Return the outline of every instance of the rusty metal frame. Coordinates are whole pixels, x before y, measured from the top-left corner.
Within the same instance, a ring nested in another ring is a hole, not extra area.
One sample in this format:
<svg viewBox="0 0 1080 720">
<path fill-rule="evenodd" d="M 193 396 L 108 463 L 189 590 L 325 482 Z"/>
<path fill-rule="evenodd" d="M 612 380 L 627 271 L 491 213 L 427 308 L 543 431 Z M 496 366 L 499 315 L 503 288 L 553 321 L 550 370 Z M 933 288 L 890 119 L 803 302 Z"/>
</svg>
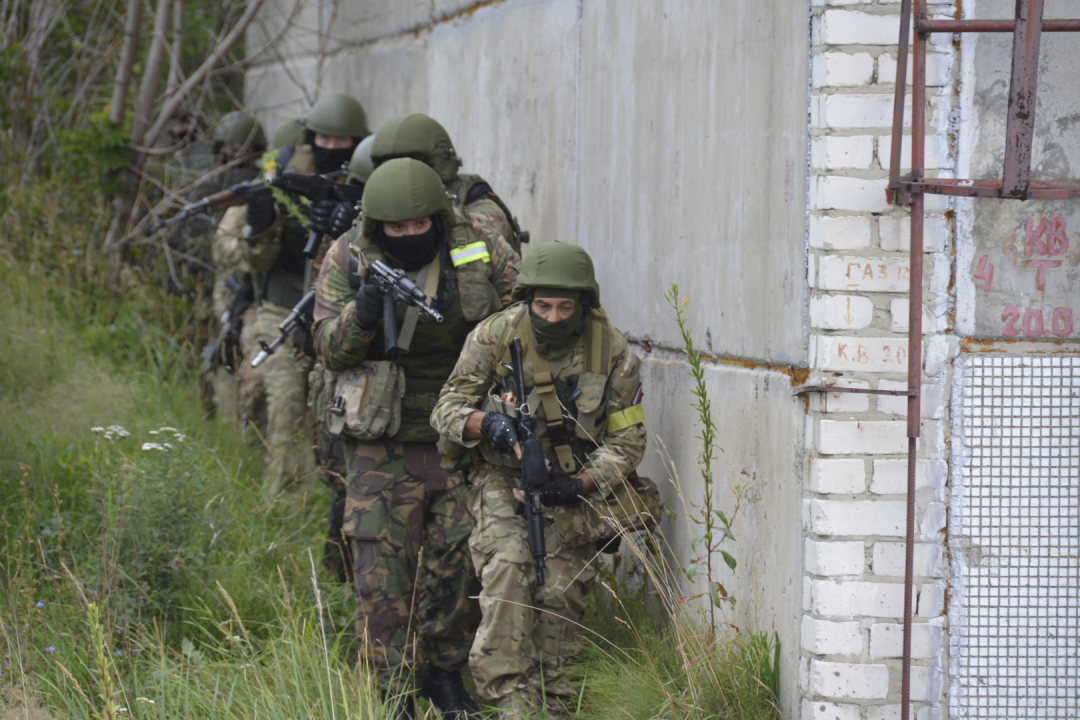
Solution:
<svg viewBox="0 0 1080 720">
<path fill-rule="evenodd" d="M 890 202 L 910 205 L 911 229 L 910 253 L 909 324 L 907 502 L 901 702 L 901 720 L 909 720 L 912 618 L 913 612 L 913 571 L 916 471 L 916 448 L 921 416 L 922 302 L 924 199 L 926 193 L 961 197 L 1036 200 L 1080 198 L 1080 182 L 1050 183 L 1030 181 L 1041 36 L 1042 32 L 1080 32 L 1080 19 L 1043 21 L 1044 0 L 1017 0 L 1014 20 L 930 20 L 927 16 L 927 0 L 902 0 L 891 146 L 890 180 L 887 195 Z M 925 178 L 926 92 L 926 44 L 930 33 L 961 33 L 966 32 L 1013 32 L 1013 50 L 1002 181 Z M 915 37 L 912 46 L 911 173 L 900 176 L 909 34 L 913 13 Z"/>
<path fill-rule="evenodd" d="M 1028 200 L 1051 200 L 1080 198 L 1080 182 L 1031 182 L 1031 170 L 1041 33 L 1046 32 L 1080 32 L 1080 19 L 1043 20 L 1044 0 L 1017 0 L 1015 20 L 978 20 L 928 19 L 927 0 L 902 0 L 900 20 L 889 182 L 886 192 L 888 202 L 911 207 L 908 357 L 908 388 L 904 392 L 822 385 L 799 388 L 795 393 L 852 393 L 907 396 L 907 498 L 901 703 L 901 720 L 910 719 L 910 681 L 913 602 L 913 571 L 917 440 L 920 434 L 921 399 L 923 254 L 925 194 L 933 194 L 962 197 Z M 925 178 L 926 92 L 927 37 L 932 33 L 963 33 L 967 32 L 1008 32 L 1014 35 L 1012 64 L 1002 180 Z M 911 173 L 900 175 L 909 46 L 912 58 Z"/>
</svg>

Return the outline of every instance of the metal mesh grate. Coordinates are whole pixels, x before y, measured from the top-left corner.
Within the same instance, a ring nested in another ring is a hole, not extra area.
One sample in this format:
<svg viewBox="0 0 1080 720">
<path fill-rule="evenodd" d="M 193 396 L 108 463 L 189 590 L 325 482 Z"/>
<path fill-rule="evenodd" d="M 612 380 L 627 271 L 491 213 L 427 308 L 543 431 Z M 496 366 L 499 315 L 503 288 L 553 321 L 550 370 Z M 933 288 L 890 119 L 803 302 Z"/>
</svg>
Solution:
<svg viewBox="0 0 1080 720">
<path fill-rule="evenodd" d="M 953 570 L 950 616 L 951 681 L 950 713 L 953 718 L 1080 718 L 1080 358 L 967 356 L 957 365 L 961 376 L 954 439 L 954 464 L 949 534 Z"/>
</svg>

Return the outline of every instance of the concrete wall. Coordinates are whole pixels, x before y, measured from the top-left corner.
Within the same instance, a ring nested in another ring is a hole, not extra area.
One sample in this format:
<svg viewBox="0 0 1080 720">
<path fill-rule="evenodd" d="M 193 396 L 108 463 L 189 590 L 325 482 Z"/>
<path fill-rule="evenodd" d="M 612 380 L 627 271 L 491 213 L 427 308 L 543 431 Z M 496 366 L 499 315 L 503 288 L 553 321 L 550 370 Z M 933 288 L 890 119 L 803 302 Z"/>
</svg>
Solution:
<svg viewBox="0 0 1080 720">
<path fill-rule="evenodd" d="M 747 483 L 747 504 L 736 529 L 738 572 L 724 582 L 737 598 L 733 621 L 781 634 L 784 707 L 787 717 L 797 715 L 803 550 L 800 526 L 804 403 L 791 399 L 790 367 L 806 367 L 805 236 L 808 6 L 775 0 L 744 0 L 739 2 L 631 0 L 508 0 L 492 2 L 308 2 L 276 51 L 258 55 L 263 40 L 274 35 L 293 2 L 273 2 L 249 37 L 248 105 L 273 129 L 284 119 L 303 114 L 318 92 L 350 92 L 365 105 L 372 129 L 399 112 L 426 111 L 446 126 L 468 171 L 485 175 L 539 242 L 557 239 L 580 243 L 596 258 L 605 308 L 646 356 L 645 402 L 652 443 L 644 471 L 659 479 L 669 475 L 656 450 L 666 443 L 690 503 L 701 497 L 689 391 L 678 332 L 663 294 L 670 282 L 680 283 L 695 337 L 711 358 L 708 377 L 722 434 L 718 504 L 730 511 L 732 485 Z M 667 528 L 672 544 L 685 554 L 689 540 L 685 523 Z"/>
</svg>

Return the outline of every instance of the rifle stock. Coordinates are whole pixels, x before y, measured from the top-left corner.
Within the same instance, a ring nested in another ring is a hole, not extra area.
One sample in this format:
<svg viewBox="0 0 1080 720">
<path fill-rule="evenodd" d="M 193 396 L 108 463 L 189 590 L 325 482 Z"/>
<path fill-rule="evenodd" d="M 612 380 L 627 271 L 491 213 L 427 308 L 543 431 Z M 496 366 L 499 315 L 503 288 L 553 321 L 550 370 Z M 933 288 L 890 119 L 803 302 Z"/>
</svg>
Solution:
<svg viewBox="0 0 1080 720">
<path fill-rule="evenodd" d="M 310 325 L 312 318 L 310 317 L 316 298 L 316 291 L 313 287 L 293 308 L 285 319 L 279 326 L 280 335 L 269 345 L 263 340 L 258 341 L 262 350 L 252 361 L 251 367 L 258 367 L 283 344 L 301 324 Z"/>
</svg>

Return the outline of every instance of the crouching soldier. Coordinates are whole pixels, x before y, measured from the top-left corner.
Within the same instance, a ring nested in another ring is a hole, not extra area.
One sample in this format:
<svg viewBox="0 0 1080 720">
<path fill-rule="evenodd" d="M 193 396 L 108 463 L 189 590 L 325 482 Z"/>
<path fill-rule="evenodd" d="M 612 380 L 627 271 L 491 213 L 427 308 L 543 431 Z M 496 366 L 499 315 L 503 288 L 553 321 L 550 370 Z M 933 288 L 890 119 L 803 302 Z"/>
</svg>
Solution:
<svg viewBox="0 0 1080 720">
<path fill-rule="evenodd" d="M 611 538 L 607 524 L 597 515 L 596 505 L 641 492 L 634 472 L 647 446 L 640 399 L 639 359 L 602 310 L 591 259 L 581 247 L 557 242 L 537 246 L 524 260 L 511 298 L 518 303 L 481 323 L 469 336 L 432 414 L 432 424 L 440 433 L 440 448 L 449 455 L 471 453 L 476 464 L 471 472 L 470 509 L 475 527 L 469 543 L 473 563 L 482 584 L 480 603 L 483 617 L 468 658 L 479 696 L 496 704 L 505 720 L 532 717 L 546 707 L 549 718 L 571 709 L 578 692 L 566 668 L 573 659 L 573 642 L 579 639 L 585 596 L 598 574 L 594 559 L 599 543 Z M 546 568 L 542 585 L 537 576 L 525 518 L 514 507 L 523 500 L 516 405 L 527 398 L 549 466 L 536 489 L 542 502 Z M 509 346 L 520 337 L 524 388 L 513 387 Z"/>
<path fill-rule="evenodd" d="M 425 668 L 422 690 L 443 712 L 444 720 L 474 718 L 478 707 L 463 686 L 459 671 L 466 663 L 479 616 L 476 581 L 468 556 L 469 516 L 460 498 L 464 486 L 462 476 L 443 469 L 429 415 L 468 335 L 478 322 L 508 304 L 520 259 L 502 237 L 482 235 L 457 220 L 438 174 L 419 160 L 404 158 L 385 162 L 370 175 L 362 197 L 362 222 L 333 243 L 318 278 L 313 335 L 318 356 L 327 371 L 313 407 L 326 409 L 319 426 L 343 440 L 347 467 L 343 533 L 351 544 L 358 633 L 366 643 L 366 659 L 400 718 L 413 718 L 414 674 Z M 390 328 L 385 287 L 374 281 L 376 261 L 405 274 L 425 294 L 427 306 L 443 316 L 441 323 L 404 301 L 393 302 Z"/>
</svg>

